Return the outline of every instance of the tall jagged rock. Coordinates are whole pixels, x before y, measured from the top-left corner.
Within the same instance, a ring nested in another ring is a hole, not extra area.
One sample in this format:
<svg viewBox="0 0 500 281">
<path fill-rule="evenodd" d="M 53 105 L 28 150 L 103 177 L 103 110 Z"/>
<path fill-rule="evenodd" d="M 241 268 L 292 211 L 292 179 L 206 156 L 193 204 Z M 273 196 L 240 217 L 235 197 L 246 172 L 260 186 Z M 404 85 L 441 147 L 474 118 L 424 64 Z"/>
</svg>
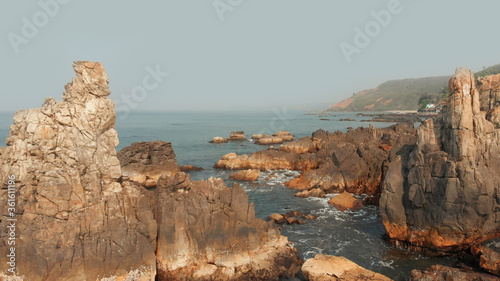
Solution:
<svg viewBox="0 0 500 281">
<path fill-rule="evenodd" d="M 15 176 L 16 200 L 16 273 L 31 281 L 46 280 L 92 280 L 114 276 L 118 277 L 135 276 L 136 280 L 154 280 L 155 272 L 156 225 L 152 211 L 142 195 L 146 190 L 134 185 L 120 185 L 121 169 L 115 148 L 118 144 L 117 132 L 114 128 L 115 118 L 114 103 L 109 99 L 108 76 L 100 63 L 78 61 L 73 64 L 77 77 L 65 87 L 63 101 L 57 102 L 51 98 L 46 99 L 41 109 L 33 109 L 16 112 L 6 147 L 2 149 L 0 160 L 0 181 L 2 185 L 0 192 L 0 205 L 2 217 L 0 226 L 4 231 L 8 223 L 7 197 L 8 191 L 5 187 L 9 176 Z M 7 273 L 8 234 L 2 230 L 0 237 L 0 269 Z"/>
<path fill-rule="evenodd" d="M 280 235 L 278 228 L 274 223 L 256 219 L 253 203 L 249 204 L 245 191 L 236 183 L 232 189 L 227 187 L 221 179 L 210 178 L 206 181 L 190 181 L 189 176 L 183 173 L 179 173 L 174 176 L 168 177 L 164 176 L 159 179 L 157 188 L 158 208 L 158 236 L 157 263 L 159 280 L 279 280 L 279 276 L 293 276 L 299 271 L 301 264 L 296 250 L 291 246 L 286 237 Z"/>
<path fill-rule="evenodd" d="M 500 100 L 499 96 L 500 76 L 490 76 L 479 80 L 479 91 L 476 86 L 474 74 L 466 68 L 458 68 L 455 75 L 449 82 L 449 101 L 440 118 L 426 120 L 417 130 L 417 145 L 400 155 L 390 164 L 383 185 L 383 192 L 380 204 L 384 225 L 390 237 L 396 240 L 405 241 L 417 246 L 433 248 L 443 251 L 454 251 L 476 246 L 486 239 L 500 235 L 500 125 L 499 120 Z"/>
</svg>

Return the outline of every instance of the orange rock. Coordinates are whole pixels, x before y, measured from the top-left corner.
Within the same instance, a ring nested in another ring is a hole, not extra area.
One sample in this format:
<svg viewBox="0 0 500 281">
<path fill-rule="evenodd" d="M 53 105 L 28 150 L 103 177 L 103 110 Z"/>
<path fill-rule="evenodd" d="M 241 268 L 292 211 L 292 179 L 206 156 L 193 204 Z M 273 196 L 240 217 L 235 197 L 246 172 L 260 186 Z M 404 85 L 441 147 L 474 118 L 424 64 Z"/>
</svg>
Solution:
<svg viewBox="0 0 500 281">
<path fill-rule="evenodd" d="M 248 170 L 244 170 L 233 174 L 228 178 L 235 180 L 242 181 L 246 181 L 253 182 L 257 180 L 260 174 L 260 170 L 250 169 Z"/>
<path fill-rule="evenodd" d="M 361 209 L 363 205 L 362 201 L 357 199 L 349 193 L 345 192 L 344 192 L 330 199 L 328 203 L 332 206 L 337 208 L 337 209 L 341 211 L 352 210 L 357 210 Z"/>
</svg>

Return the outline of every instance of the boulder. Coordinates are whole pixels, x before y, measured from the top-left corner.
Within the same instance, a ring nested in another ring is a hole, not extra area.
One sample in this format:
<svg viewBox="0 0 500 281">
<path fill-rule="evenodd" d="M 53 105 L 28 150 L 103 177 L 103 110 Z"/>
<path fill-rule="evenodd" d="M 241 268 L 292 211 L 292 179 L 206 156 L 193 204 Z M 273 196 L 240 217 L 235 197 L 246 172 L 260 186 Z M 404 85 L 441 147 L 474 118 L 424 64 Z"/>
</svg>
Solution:
<svg viewBox="0 0 500 281">
<path fill-rule="evenodd" d="M 123 280 L 132 275 L 142 275 L 144 280 L 154 280 L 156 273 L 156 260 L 155 256 L 157 227 L 152 208 L 148 201 L 149 192 L 143 187 L 127 182 L 121 183 L 122 169 L 115 149 L 118 144 L 118 135 L 114 127 L 116 116 L 113 103 L 108 97 L 110 93 L 107 74 L 100 63 L 78 61 L 73 64 L 76 76 L 65 88 L 62 102 L 50 98 L 46 99 L 41 109 L 20 110 L 15 114 L 9 137 L 0 157 L 0 182 L 5 183 L 12 179 L 16 197 L 16 211 L 10 217 L 7 208 L 8 189 L 0 189 L 1 229 L 7 230 L 8 219 L 16 218 L 16 265 L 18 274 L 31 281 L 54 280 L 69 280 L 82 281 L 108 277 Z M 0 234 L 0 272 L 7 272 L 7 259 L 11 245 L 8 246 L 8 232 L 3 230 Z"/>
<path fill-rule="evenodd" d="M 290 132 L 286 131 L 280 131 L 273 134 L 274 137 L 276 137 L 280 138 L 284 141 L 288 142 L 290 141 L 294 141 L 295 139 L 293 135 Z"/>
<path fill-rule="evenodd" d="M 326 196 L 325 192 L 322 190 L 318 188 L 316 188 L 309 190 L 305 190 L 301 192 L 296 193 L 295 196 L 304 198 L 313 197 L 325 198 Z"/>
<path fill-rule="evenodd" d="M 302 267 L 302 272 L 308 281 L 330 281 L 353 280 L 367 280 L 390 281 L 391 279 L 381 274 L 370 271 L 343 257 L 330 256 L 324 255 L 316 255 L 315 257 L 307 260 Z"/>
<path fill-rule="evenodd" d="M 170 176 L 180 172 L 180 168 L 176 160 L 176 156 L 170 143 L 162 141 L 152 141 L 148 142 L 138 142 L 122 149 L 117 155 L 122 168 L 122 175 L 132 181 L 145 187 L 152 188 L 156 186 L 156 183 L 160 176 L 166 175 Z"/>
<path fill-rule="evenodd" d="M 497 77 L 482 78 L 481 92 L 476 87 L 474 73 L 466 68 L 458 68 L 454 77 L 450 78 L 448 105 L 444 108 L 440 117 L 424 121 L 417 130 L 417 145 L 407 147 L 394 156 L 388 168 L 383 184 L 383 191 L 380 201 L 380 207 L 384 225 L 389 236 L 393 239 L 417 246 L 452 252 L 480 246 L 483 241 L 499 235 L 500 231 L 500 154 L 500 129 L 496 127 L 493 113 L 500 104 L 497 93 L 500 83 Z"/>
<path fill-rule="evenodd" d="M 296 249 L 291 246 L 286 237 L 280 235 L 278 228 L 274 223 L 256 219 L 253 203 L 249 204 L 247 194 L 237 183 L 233 188 L 228 188 L 221 179 L 210 178 L 206 181 L 191 182 L 188 175 L 181 172 L 172 177 L 161 177 L 158 183 L 158 215 L 158 237 L 157 260 L 159 280 L 279 280 L 280 276 L 292 277 L 299 271 L 301 263 Z"/>
<path fill-rule="evenodd" d="M 234 131 L 230 133 L 230 137 L 226 139 L 229 140 L 247 140 L 246 136 L 244 135 L 244 131 Z"/>
<path fill-rule="evenodd" d="M 254 144 L 263 145 L 279 144 L 283 143 L 283 139 L 278 137 L 262 137 L 264 138 L 257 139 Z"/>
<path fill-rule="evenodd" d="M 423 271 L 417 270 L 412 270 L 411 274 L 410 281 L 496 281 L 500 280 L 497 277 L 487 274 L 469 271 L 449 267 L 440 265 L 434 265 L 430 268 Z"/>
<path fill-rule="evenodd" d="M 284 216 L 280 214 L 275 213 L 270 215 L 270 220 L 275 222 L 277 224 L 282 224 L 286 221 L 285 220 Z"/>
<path fill-rule="evenodd" d="M 500 275 L 500 238 L 495 238 L 484 241 L 479 250 L 481 255 L 480 256 L 480 267 L 496 275 Z"/>
<path fill-rule="evenodd" d="M 260 174 L 260 170 L 252 169 L 248 169 L 250 170 L 245 170 L 232 174 L 229 178 L 234 180 L 241 181 L 246 181 L 253 182 L 257 180 Z"/>
<path fill-rule="evenodd" d="M 180 171 L 184 172 L 199 171 L 205 170 L 203 168 L 194 166 L 192 165 L 183 165 L 180 167 Z"/>
<path fill-rule="evenodd" d="M 211 143 L 220 144 L 224 143 L 228 143 L 228 140 L 225 139 L 221 137 L 217 136 L 218 137 L 214 137 L 210 142 Z"/>
<path fill-rule="evenodd" d="M 352 194 L 345 192 L 335 196 L 328 201 L 329 204 L 334 207 L 341 211 L 351 210 L 353 211 L 361 209 L 363 205 L 362 201 L 355 198 Z"/>
</svg>

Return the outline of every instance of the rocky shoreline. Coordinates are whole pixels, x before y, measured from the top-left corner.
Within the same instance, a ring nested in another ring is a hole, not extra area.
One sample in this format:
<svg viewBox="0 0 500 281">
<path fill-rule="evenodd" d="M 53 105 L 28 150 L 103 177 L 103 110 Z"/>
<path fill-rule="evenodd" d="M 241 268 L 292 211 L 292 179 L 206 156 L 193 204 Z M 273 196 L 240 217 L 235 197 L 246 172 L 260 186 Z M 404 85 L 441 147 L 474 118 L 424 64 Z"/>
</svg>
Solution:
<svg viewBox="0 0 500 281">
<path fill-rule="evenodd" d="M 319 255 L 304 262 L 288 238 L 280 234 L 279 223 L 301 224 L 318 217 L 293 211 L 282 214 L 270 214 L 270 221 L 258 219 L 245 191 L 236 182 L 230 189 L 221 178 L 192 181 L 188 173 L 202 168 L 187 165 L 180 167 L 170 142 L 156 141 L 135 143 L 117 152 L 118 135 L 114 127 L 116 117 L 108 86 L 107 75 L 101 63 L 75 62 L 74 69 L 77 76 L 66 86 L 62 102 L 48 98 L 40 108 L 16 112 L 6 147 L 0 148 L 0 181 L 7 182 L 10 175 L 15 175 L 17 205 L 16 214 L 19 245 L 17 249 L 17 277 L 0 276 L 6 280 L 206 280 L 276 280 L 294 277 L 300 270 L 308 280 L 391 280 L 385 276 L 365 269 L 342 257 Z M 378 129 L 371 127 L 331 133 L 321 130 L 298 140 L 289 132 L 280 131 L 272 135 L 252 135 L 261 145 L 284 144 L 247 155 L 226 154 L 213 167 L 217 169 L 236 170 L 230 177 L 233 181 L 254 182 L 263 170 L 300 170 L 300 175 L 284 184 L 296 192 L 296 197 L 322 197 L 337 193 L 329 202 L 332 208 L 354 212 L 367 204 L 379 205 L 387 235 L 398 245 L 428 249 L 454 254 L 468 252 L 485 272 L 436 266 L 424 271 L 412 271 L 411 280 L 499 280 L 500 264 L 500 174 L 500 75 L 481 78 L 476 86 L 474 75 L 466 69 L 458 69 L 450 84 L 450 103 L 441 116 L 424 121 L 416 130 L 411 122 Z M 0 235 L 0 270 L 7 274 L 8 235 L 4 231 Z M 6 230 L 8 220 L 7 189 L 0 189 L 1 227 Z M 213 143 L 248 140 L 243 131 L 234 131 L 227 139 L 215 137 Z M 361 194 L 366 195 L 364 202 L 356 198 Z"/>
</svg>

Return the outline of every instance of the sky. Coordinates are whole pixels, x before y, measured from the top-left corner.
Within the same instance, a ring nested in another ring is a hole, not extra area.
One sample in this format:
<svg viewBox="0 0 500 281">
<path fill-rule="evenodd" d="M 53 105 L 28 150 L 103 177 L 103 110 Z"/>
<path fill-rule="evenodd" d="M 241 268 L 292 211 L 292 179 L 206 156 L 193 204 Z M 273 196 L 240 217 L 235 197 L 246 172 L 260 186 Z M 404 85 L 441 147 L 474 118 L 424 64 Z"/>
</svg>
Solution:
<svg viewBox="0 0 500 281">
<path fill-rule="evenodd" d="M 467 1 L 395 0 L 336 1 L 332 0 L 168 0 L 164 1 L 96 0 L 42 0 L 38 1 L 2 1 L 0 5 L 0 94 L 0 112 L 40 107 L 47 96 L 60 100 L 65 86 L 75 76 L 71 62 L 78 60 L 100 61 L 104 66 L 110 79 L 111 98 L 122 110 L 154 110 L 235 111 L 270 110 L 283 107 L 300 110 L 316 110 L 325 109 L 359 91 L 374 87 L 388 80 L 447 75 L 452 75 L 458 66 L 466 66 L 475 71 L 500 62 L 498 27 L 497 21 L 500 1 L 492 0 Z M 145 87 L 144 80 L 151 82 Z"/>
</svg>

